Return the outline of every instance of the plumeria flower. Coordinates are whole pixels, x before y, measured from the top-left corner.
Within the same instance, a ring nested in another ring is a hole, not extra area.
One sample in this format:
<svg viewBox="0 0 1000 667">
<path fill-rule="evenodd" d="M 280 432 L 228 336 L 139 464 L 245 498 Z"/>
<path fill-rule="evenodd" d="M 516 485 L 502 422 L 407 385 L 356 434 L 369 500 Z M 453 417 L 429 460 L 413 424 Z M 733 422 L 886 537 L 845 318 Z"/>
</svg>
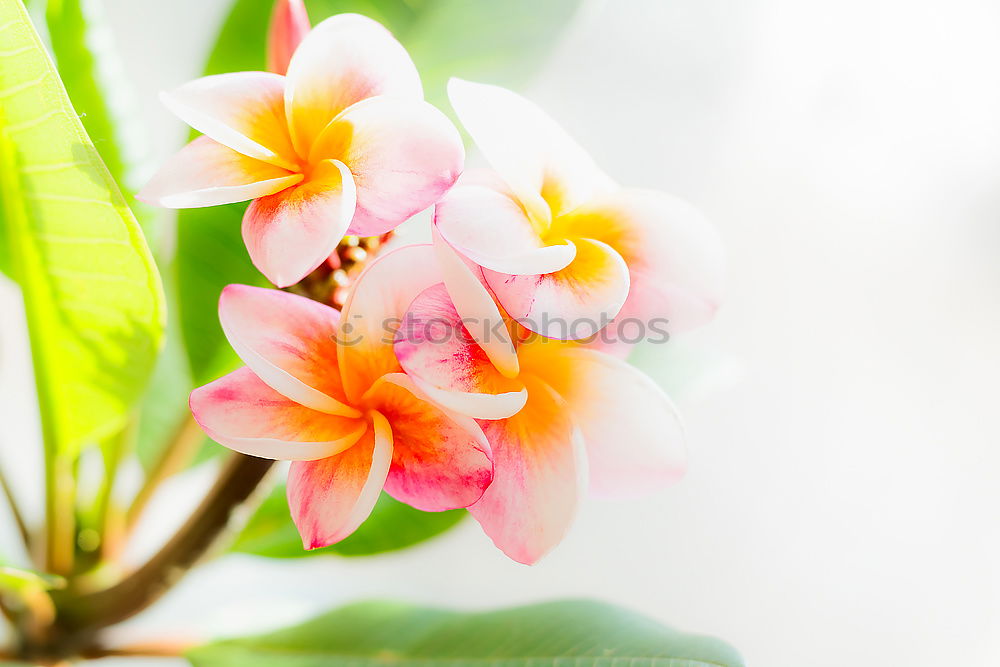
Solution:
<svg viewBox="0 0 1000 667">
<path fill-rule="evenodd" d="M 453 185 L 463 167 L 464 149 L 456 129 L 444 115 L 423 100 L 420 78 L 406 51 L 382 25 L 360 15 L 346 14 L 326 19 L 307 34 L 292 54 L 286 73 L 242 72 L 203 77 L 162 96 L 167 107 L 202 134 L 167 162 L 138 196 L 145 201 L 171 208 L 201 207 L 251 200 L 243 219 L 242 233 L 252 261 L 267 278 L 280 287 L 296 283 L 329 257 L 344 235 L 380 236 L 435 202 Z"/>
<path fill-rule="evenodd" d="M 402 367 L 422 391 L 449 410 L 479 418 L 494 455 L 494 481 L 479 501 L 468 508 L 497 546 L 515 561 L 533 564 L 562 539 L 587 488 L 600 496 L 626 496 L 649 492 L 679 478 L 686 468 L 681 422 L 669 398 L 653 381 L 621 359 L 570 341 L 562 341 L 535 335 L 507 319 L 507 336 L 474 335 L 468 326 L 474 319 L 461 316 L 455 302 L 462 302 L 464 312 L 477 312 L 476 323 L 503 316 L 487 290 L 457 256 L 441 255 L 449 282 L 428 287 L 414 300 L 396 334 L 395 352 Z"/>
<path fill-rule="evenodd" d="M 529 101 L 508 90 L 494 86 L 452 79 L 447 92 L 459 119 L 495 172 L 468 175 L 436 207 L 435 225 L 440 236 L 465 257 L 481 268 L 486 281 L 505 311 L 532 331 L 564 340 L 590 337 L 612 318 L 647 320 L 665 316 L 675 332 L 698 325 L 711 318 L 719 301 L 722 266 L 721 244 L 713 229 L 695 208 L 665 193 L 618 187 L 559 125 Z"/>
<path fill-rule="evenodd" d="M 370 513 L 382 488 L 395 498 L 427 512 L 465 507 L 479 500 L 492 478 L 491 449 L 475 421 L 434 405 L 401 369 L 393 353 L 393 329 L 414 297 L 436 278 L 432 249 L 426 246 L 408 246 L 384 255 L 364 271 L 348 298 L 343 313 L 317 302 L 281 291 L 238 285 L 228 286 L 220 298 L 220 319 L 226 335 L 246 366 L 192 393 L 190 403 L 194 418 L 211 438 L 235 451 L 258 457 L 292 461 L 288 479 L 288 503 L 306 549 L 333 544 L 351 534 Z"/>
</svg>

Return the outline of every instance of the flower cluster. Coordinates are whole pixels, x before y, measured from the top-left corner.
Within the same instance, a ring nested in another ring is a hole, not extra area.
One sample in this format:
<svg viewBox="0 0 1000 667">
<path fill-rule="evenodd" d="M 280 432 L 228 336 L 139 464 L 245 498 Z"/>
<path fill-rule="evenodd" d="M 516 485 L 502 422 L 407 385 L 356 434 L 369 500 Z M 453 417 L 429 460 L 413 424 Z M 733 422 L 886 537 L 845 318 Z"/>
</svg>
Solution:
<svg viewBox="0 0 1000 667">
<path fill-rule="evenodd" d="M 164 96 L 166 105 L 203 134 L 167 163 L 142 193 L 143 199 L 170 207 L 205 206 L 249 200 L 242 231 L 252 261 L 278 287 L 293 286 L 325 262 L 345 235 L 382 236 L 417 212 L 435 204 L 431 244 L 401 246 L 377 257 L 351 286 L 342 310 L 285 291 L 232 285 L 220 297 L 222 329 L 246 366 L 192 393 L 190 406 L 197 421 L 214 440 L 244 454 L 289 461 L 288 502 L 306 549 L 328 545 L 346 537 L 366 519 L 381 491 L 424 511 L 468 508 L 499 548 L 516 561 L 533 564 L 561 540 L 585 491 L 606 495 L 645 493 L 681 476 L 685 466 L 682 430 L 675 409 L 660 387 L 623 360 L 628 344 L 594 336 L 611 323 L 666 318 L 674 331 L 707 322 L 718 304 L 722 269 L 720 241 L 695 209 L 665 194 L 620 187 L 552 120 L 533 104 L 504 88 L 452 79 L 448 91 L 453 110 L 492 169 L 464 173 L 463 145 L 452 122 L 423 100 L 419 75 L 402 46 L 378 23 L 357 15 L 337 15 L 310 29 L 300 2 L 279 1 L 272 24 L 268 72 L 246 72 L 202 78 Z"/>
</svg>

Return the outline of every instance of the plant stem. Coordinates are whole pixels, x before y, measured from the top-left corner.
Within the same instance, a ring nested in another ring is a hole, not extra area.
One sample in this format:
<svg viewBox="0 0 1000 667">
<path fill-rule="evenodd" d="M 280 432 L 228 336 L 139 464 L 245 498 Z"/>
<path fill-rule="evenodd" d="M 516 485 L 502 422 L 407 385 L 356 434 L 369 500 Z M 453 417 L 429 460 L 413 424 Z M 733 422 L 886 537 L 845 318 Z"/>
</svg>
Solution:
<svg viewBox="0 0 1000 667">
<path fill-rule="evenodd" d="M 46 532 L 45 569 L 51 573 L 67 576 L 72 573 L 75 555 L 75 501 L 76 483 L 72 458 L 56 451 L 47 456 L 46 475 Z"/>
<path fill-rule="evenodd" d="M 161 642 L 157 643 L 137 644 L 118 647 L 111 647 L 97 646 L 86 649 L 81 652 L 81 657 L 87 659 L 94 659 L 114 657 L 180 657 L 194 645 L 187 643 L 169 643 Z"/>
<path fill-rule="evenodd" d="M 138 428 L 138 416 L 133 414 L 123 429 L 101 443 L 102 460 L 104 468 L 104 473 L 94 506 L 93 527 L 101 536 L 99 548 L 101 557 L 117 549 L 120 541 L 122 519 L 121 512 L 114 504 L 114 494 L 118 472 L 124 452 L 133 448 Z"/>
<path fill-rule="evenodd" d="M 93 593 L 67 599 L 60 605 L 57 623 L 65 633 L 80 638 L 110 625 L 126 620 L 155 602 L 192 566 L 206 553 L 229 523 L 234 512 L 253 494 L 273 465 L 273 461 L 233 453 L 229 456 L 214 485 L 192 516 L 157 554 L 140 568 L 112 587 Z"/>
<path fill-rule="evenodd" d="M 32 536 L 26 522 L 23 514 L 6 477 L 2 470 L 0 470 L 0 488 L 7 502 L 26 550 L 30 554 L 32 551 Z"/>
<path fill-rule="evenodd" d="M 183 470 L 195 455 L 205 436 L 189 412 L 185 411 L 184 415 L 180 421 L 170 442 L 164 447 L 127 512 L 125 529 L 127 534 L 132 530 L 162 482 L 171 476 Z"/>
</svg>

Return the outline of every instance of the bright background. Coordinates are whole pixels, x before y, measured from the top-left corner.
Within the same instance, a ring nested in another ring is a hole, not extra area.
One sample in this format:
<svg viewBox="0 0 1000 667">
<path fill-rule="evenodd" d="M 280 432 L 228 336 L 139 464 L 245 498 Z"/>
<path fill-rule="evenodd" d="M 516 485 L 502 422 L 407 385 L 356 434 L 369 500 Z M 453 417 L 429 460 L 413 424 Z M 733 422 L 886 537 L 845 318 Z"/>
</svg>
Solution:
<svg viewBox="0 0 1000 667">
<path fill-rule="evenodd" d="M 507 561 L 470 521 L 442 539 L 401 554 L 360 560 L 317 559 L 292 563 L 228 557 L 194 572 L 157 612 L 135 620 L 131 632 L 177 637 L 239 633 L 288 623 L 352 598 L 382 596 L 477 608 L 570 596 L 599 597 L 636 608 L 683 629 L 718 635 L 736 645 L 755 667 L 1000 665 L 1000 390 L 1000 39 L 1000 5 L 992 1 L 850 0 L 624 0 L 589 5 L 525 92 L 555 115 L 622 183 L 664 189 L 695 202 L 717 223 L 731 256 L 728 301 L 713 326 L 641 354 L 640 363 L 673 391 L 687 420 L 694 463 L 684 482 L 644 502 L 588 503 L 565 544 L 531 569 Z M 186 130 L 160 107 L 154 94 L 196 76 L 228 3 L 217 0 L 108 0 L 117 39 L 162 159 L 180 145 Z M 0 290 L 0 447 L 6 460 L 29 458 L 36 429 L 26 385 L 29 369 L 13 291 Z M 147 531 L 150 541 L 194 501 L 207 474 L 196 475 L 162 503 Z"/>
</svg>

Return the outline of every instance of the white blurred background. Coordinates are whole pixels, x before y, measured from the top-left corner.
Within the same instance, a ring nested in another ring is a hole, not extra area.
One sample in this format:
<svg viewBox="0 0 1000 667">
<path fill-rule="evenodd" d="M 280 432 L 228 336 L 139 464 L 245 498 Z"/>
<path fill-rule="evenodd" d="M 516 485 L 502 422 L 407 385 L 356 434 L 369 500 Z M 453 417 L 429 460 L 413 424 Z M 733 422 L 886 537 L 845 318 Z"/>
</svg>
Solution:
<svg viewBox="0 0 1000 667">
<path fill-rule="evenodd" d="M 623 0 L 589 5 L 525 93 L 548 109 L 623 183 L 663 189 L 695 202 L 718 224 L 731 258 L 726 305 L 710 327 L 640 354 L 637 362 L 671 389 L 687 419 L 694 462 L 685 481 L 644 502 L 588 502 L 566 543 L 532 569 L 507 561 L 471 522 L 437 541 L 401 554 L 361 560 L 318 559 L 289 563 L 230 557 L 197 570 L 158 610 L 131 623 L 131 636 L 182 638 L 234 634 L 286 624 L 350 599 L 376 595 L 477 609 L 566 596 L 602 598 L 647 612 L 670 625 L 726 638 L 756 667 L 1000 665 L 1000 110 L 1000 4 L 987 0 Z M 156 93 L 196 76 L 228 4 L 219 0 L 108 0 L 118 41 L 162 159 L 178 147 L 187 130 L 158 105 Z M 0 440 L 6 459 L 26 457 L 33 437 L 25 344 L 16 334 L 17 317 L 5 317 L 0 344 Z M 197 497 L 161 501 L 164 523 Z M 0 306 L 9 314 L 17 302 L 8 286 L 0 295 Z"/>
</svg>

